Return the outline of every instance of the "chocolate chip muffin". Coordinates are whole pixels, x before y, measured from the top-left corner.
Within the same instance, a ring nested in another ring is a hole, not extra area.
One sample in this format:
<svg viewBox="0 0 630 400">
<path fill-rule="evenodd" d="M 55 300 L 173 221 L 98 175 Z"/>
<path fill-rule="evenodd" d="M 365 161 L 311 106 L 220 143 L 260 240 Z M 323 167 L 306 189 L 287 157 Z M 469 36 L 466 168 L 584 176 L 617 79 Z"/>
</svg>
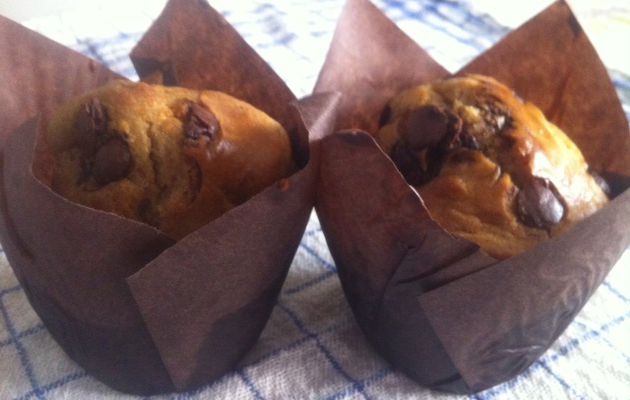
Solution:
<svg viewBox="0 0 630 400">
<path fill-rule="evenodd" d="M 476 243 L 490 255 L 502 259 L 521 253 L 540 242 L 563 232 L 576 222 L 592 214 L 608 201 L 605 182 L 591 172 L 579 149 L 558 127 L 548 121 L 536 106 L 522 101 L 506 86 L 489 77 L 468 75 L 417 87 L 404 91 L 391 100 L 383 114 L 376 139 L 410 184 L 416 188 L 434 220 L 448 231 Z"/>
<path fill-rule="evenodd" d="M 184 236 L 245 201 L 275 181 L 289 175 L 293 168 L 289 137 L 281 125 L 263 112 L 244 102 L 223 93 L 127 82 L 122 80 L 113 82 L 69 102 L 58 110 L 48 127 L 46 139 L 55 161 L 52 188 L 61 195 L 77 203 L 150 224 L 176 239 Z"/>
</svg>

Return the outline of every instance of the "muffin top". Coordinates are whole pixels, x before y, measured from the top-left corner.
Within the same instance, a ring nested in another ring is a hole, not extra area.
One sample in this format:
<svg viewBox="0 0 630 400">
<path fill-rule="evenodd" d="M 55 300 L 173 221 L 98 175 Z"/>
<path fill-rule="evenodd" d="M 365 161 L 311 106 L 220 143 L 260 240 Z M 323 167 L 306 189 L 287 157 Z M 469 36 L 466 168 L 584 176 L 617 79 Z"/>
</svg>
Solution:
<svg viewBox="0 0 630 400">
<path fill-rule="evenodd" d="M 563 232 L 576 222 L 595 212 L 607 202 L 605 183 L 591 172 L 578 147 L 534 105 L 522 101 L 507 87 L 491 78 L 477 75 L 466 75 L 416 87 L 400 93 L 389 102 L 376 139 L 411 185 L 416 187 L 432 217 L 448 231 L 472 241 L 494 257 L 505 258 L 521 253 L 543 240 Z"/>
<path fill-rule="evenodd" d="M 57 111 L 47 129 L 46 139 L 55 161 L 52 188 L 66 198 L 86 206 L 110 212 L 155 226 L 173 238 L 181 238 L 241 203 L 277 180 L 287 176 L 294 170 L 289 136 L 278 122 L 251 105 L 221 92 L 193 90 L 117 80 L 68 102 Z"/>
</svg>

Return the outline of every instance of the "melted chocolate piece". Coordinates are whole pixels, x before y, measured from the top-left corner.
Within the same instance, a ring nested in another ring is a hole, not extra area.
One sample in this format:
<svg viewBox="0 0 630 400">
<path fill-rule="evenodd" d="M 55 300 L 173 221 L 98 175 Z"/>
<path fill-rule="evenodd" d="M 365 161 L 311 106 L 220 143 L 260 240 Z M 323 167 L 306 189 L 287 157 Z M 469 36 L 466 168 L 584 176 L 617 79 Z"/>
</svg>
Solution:
<svg viewBox="0 0 630 400">
<path fill-rule="evenodd" d="M 427 182 L 434 177 L 438 175 L 449 149 L 454 146 L 459 147 L 458 138 L 462 131 L 462 122 L 460 118 L 449 112 L 434 106 L 423 106 L 409 112 L 404 115 L 398 125 L 398 129 L 401 139 L 392 149 L 390 156 L 410 185 L 419 186 Z"/>
<path fill-rule="evenodd" d="M 419 186 L 425 183 L 433 177 L 422 167 L 427 165 L 421 162 L 418 156 L 406 146 L 400 142 L 397 142 L 392 149 L 390 157 L 406 180 L 410 185 Z"/>
<path fill-rule="evenodd" d="M 107 131 L 109 118 L 107 111 L 98 98 L 92 98 L 87 103 L 83 104 L 75 120 L 75 127 L 79 133 L 78 136 L 78 145 L 84 156 L 91 156 L 96 152 L 99 142 L 100 137 Z"/>
<path fill-rule="evenodd" d="M 453 122 L 453 117 L 446 112 L 435 106 L 424 106 L 406 113 L 401 119 L 398 125 L 398 131 L 400 135 L 409 147 L 414 150 L 437 146 L 450 134 L 457 133 L 457 129 L 458 124 Z"/>
<path fill-rule="evenodd" d="M 97 150 L 94 159 L 91 172 L 95 180 L 98 184 L 103 185 L 125 178 L 129 173 L 132 159 L 128 144 L 125 139 L 120 136 L 113 136 Z"/>
<path fill-rule="evenodd" d="M 203 136 L 207 137 L 211 142 L 220 134 L 221 128 L 219 122 L 214 114 L 209 110 L 195 103 L 190 103 L 187 116 L 187 120 L 184 127 L 185 145 L 198 146 L 200 140 Z"/>
<path fill-rule="evenodd" d="M 546 179 L 535 177 L 529 183 L 521 188 L 516 199 L 517 214 L 519 218 L 525 225 L 536 228 L 544 229 L 548 229 L 557 224 L 562 220 L 565 214 L 565 209 L 561 196 L 558 192 L 553 183 Z"/>
</svg>

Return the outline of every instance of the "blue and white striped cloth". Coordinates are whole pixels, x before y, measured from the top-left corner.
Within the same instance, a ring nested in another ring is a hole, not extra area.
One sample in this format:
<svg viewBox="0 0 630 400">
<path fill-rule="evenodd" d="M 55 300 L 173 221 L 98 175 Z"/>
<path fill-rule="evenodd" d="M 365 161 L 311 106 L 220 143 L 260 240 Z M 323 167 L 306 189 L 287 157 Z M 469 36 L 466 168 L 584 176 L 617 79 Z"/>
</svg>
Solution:
<svg viewBox="0 0 630 400">
<path fill-rule="evenodd" d="M 343 296 L 335 268 L 317 220 L 313 215 L 297 253 L 278 303 L 258 343 L 236 370 L 216 382 L 193 392 L 160 396 L 156 398 L 206 399 L 215 398 L 244 399 L 457 399 L 461 397 L 434 392 L 419 387 L 379 357 L 364 339 Z M 630 250 L 624 256 L 576 319 L 546 354 L 525 373 L 514 380 L 471 397 L 475 399 L 630 399 Z M 88 375 L 68 358 L 55 343 L 29 305 L 4 256 L 0 256 L 0 399 L 56 399 L 131 398 L 108 388 Z M 343 0 L 321 0 L 316 2 L 301 0 L 235 2 L 218 0 L 212 2 L 300 97 L 309 94 L 325 56 Z M 498 2 L 463 0 L 437 1 L 380 0 L 375 3 L 415 40 L 430 38 L 432 43 L 421 43 L 442 65 L 455 70 L 546 5 L 548 1 L 525 2 L 529 8 L 515 19 L 504 9 L 517 6 L 512 2 L 502 10 L 495 7 Z M 122 19 L 117 7 L 92 8 L 89 14 L 69 12 L 25 21 L 26 25 L 104 63 L 115 71 L 133 79 L 135 74 L 127 55 L 164 4 L 161 0 L 133 3 Z M 622 58 L 605 59 L 627 113 L 630 117 L 630 69 Z M 612 21 L 630 21 L 630 7 L 617 5 L 604 15 Z M 626 39 L 630 39 L 630 24 L 625 29 Z M 620 40 L 614 45 L 622 46 L 628 41 Z M 601 56 L 611 53 L 599 48 Z"/>
</svg>

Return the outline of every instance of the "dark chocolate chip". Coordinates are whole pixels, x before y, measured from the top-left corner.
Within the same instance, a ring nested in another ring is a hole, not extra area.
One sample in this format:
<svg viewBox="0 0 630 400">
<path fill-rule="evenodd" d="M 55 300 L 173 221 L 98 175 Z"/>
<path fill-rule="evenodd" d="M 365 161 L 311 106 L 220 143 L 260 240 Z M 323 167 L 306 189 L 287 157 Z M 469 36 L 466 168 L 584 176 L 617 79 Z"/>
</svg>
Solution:
<svg viewBox="0 0 630 400">
<path fill-rule="evenodd" d="M 395 164 L 408 183 L 413 186 L 419 186 L 429 181 L 435 175 L 430 163 L 426 159 L 420 159 L 427 156 L 427 149 L 418 154 L 412 151 L 405 145 L 400 142 L 397 142 L 392 149 L 390 156 L 392 160 Z"/>
<path fill-rule="evenodd" d="M 107 111 L 98 98 L 92 98 L 86 103 L 82 105 L 75 121 L 75 127 L 78 132 L 78 145 L 85 156 L 89 156 L 95 153 L 98 146 L 99 136 L 106 132 L 108 125 L 108 116 Z"/>
<path fill-rule="evenodd" d="M 448 151 L 456 142 L 459 147 L 458 138 L 462 129 L 462 121 L 458 116 L 450 112 L 431 105 L 418 108 L 406 113 L 399 122 L 398 129 L 401 139 L 392 150 L 391 157 L 407 180 L 411 185 L 418 186 L 423 184 L 438 175 Z"/>
<path fill-rule="evenodd" d="M 97 150 L 92 167 L 92 174 L 95 180 L 98 184 L 103 185 L 125 178 L 128 174 L 130 170 L 132 159 L 128 144 L 121 136 L 115 136 L 111 138 Z"/>
<path fill-rule="evenodd" d="M 215 139 L 219 134 L 221 129 L 219 122 L 213 113 L 209 110 L 195 103 L 190 103 L 187 116 L 187 120 L 184 129 L 185 140 L 187 145 L 197 145 L 202 136 L 206 136 L 211 141 Z"/>
<path fill-rule="evenodd" d="M 437 146 L 452 129 L 452 123 L 451 119 L 447 113 L 435 106 L 422 106 L 405 114 L 400 121 L 398 127 L 398 131 L 403 139 L 411 149 L 420 149 Z"/>
<path fill-rule="evenodd" d="M 561 221 L 565 214 L 565 208 L 560 195 L 554 185 L 549 180 L 537 177 L 534 177 L 528 184 L 521 187 L 516 199 L 517 214 L 523 223 L 528 226 L 543 229 L 548 229 L 557 224 Z"/>
</svg>

